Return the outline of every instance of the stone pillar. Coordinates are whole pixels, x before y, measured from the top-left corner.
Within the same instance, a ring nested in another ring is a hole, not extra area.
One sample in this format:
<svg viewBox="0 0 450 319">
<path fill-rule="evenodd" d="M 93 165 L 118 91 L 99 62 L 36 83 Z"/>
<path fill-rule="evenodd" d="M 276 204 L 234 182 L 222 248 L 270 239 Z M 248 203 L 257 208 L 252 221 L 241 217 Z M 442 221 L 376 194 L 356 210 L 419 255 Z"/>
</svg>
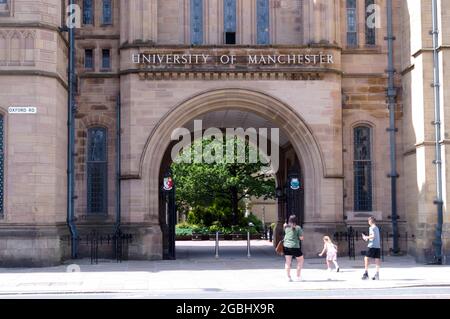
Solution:
<svg viewBox="0 0 450 319">
<path fill-rule="evenodd" d="M 156 43 L 157 39 L 157 1 L 133 0 L 121 0 L 121 43 L 147 42 Z"/>
</svg>

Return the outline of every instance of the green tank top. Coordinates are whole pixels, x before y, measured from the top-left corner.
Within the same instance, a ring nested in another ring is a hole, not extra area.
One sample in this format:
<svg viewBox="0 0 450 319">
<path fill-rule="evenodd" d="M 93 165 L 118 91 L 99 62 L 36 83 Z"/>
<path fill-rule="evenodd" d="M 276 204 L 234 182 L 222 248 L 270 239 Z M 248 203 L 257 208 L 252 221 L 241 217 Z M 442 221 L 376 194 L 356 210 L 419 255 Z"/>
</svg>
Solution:
<svg viewBox="0 0 450 319">
<path fill-rule="evenodd" d="M 300 241 L 299 237 L 303 235 L 303 231 L 300 226 L 296 226 L 295 229 L 289 226 L 285 228 L 284 244 L 284 247 L 289 248 L 300 248 Z"/>
</svg>

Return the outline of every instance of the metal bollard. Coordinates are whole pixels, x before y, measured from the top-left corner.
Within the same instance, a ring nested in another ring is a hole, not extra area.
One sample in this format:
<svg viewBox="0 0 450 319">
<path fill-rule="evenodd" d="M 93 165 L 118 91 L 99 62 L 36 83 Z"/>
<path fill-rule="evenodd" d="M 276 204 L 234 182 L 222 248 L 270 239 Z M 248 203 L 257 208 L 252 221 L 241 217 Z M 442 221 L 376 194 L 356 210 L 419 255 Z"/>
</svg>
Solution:
<svg viewBox="0 0 450 319">
<path fill-rule="evenodd" d="M 250 248 L 250 232 L 247 232 L 247 257 L 249 258 L 251 257 Z"/>
<path fill-rule="evenodd" d="M 215 251 L 215 258 L 218 259 L 219 257 L 219 232 L 216 232 L 216 236 Z"/>
</svg>

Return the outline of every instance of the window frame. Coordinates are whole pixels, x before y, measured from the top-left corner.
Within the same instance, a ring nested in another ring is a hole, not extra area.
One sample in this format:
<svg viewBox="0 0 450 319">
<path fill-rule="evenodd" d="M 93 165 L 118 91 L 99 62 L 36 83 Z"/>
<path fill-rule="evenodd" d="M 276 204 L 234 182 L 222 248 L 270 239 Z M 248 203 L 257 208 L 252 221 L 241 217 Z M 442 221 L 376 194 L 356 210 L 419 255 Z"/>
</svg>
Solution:
<svg viewBox="0 0 450 319">
<path fill-rule="evenodd" d="M 223 0 L 223 43 L 226 45 L 233 45 L 237 44 L 237 0 Z M 229 36 L 234 39 L 234 43 L 228 43 Z M 231 19 L 227 19 L 230 15 L 227 14 L 231 14 Z M 231 5 L 231 9 L 228 9 L 230 3 Z"/>
<path fill-rule="evenodd" d="M 271 17 L 270 11 L 270 0 L 256 0 L 256 44 L 259 45 L 269 45 L 271 44 L 270 33 Z M 263 27 L 260 23 L 262 17 L 265 17 L 266 24 L 263 25 L 266 26 L 266 27 L 264 31 L 261 31 Z M 260 9 L 261 11 L 261 6 L 259 5 L 263 2 L 265 3 L 264 8 L 265 10 L 261 16 L 261 14 Z M 262 32 L 264 32 L 264 37 L 262 33 Z"/>
<path fill-rule="evenodd" d="M 114 15 L 113 0 L 102 0 L 102 26 L 112 26 L 114 22 Z M 110 20 L 109 22 L 105 22 L 105 5 L 106 1 L 109 1 L 110 7 L 110 14 L 109 18 Z"/>
<path fill-rule="evenodd" d="M 85 26 L 94 26 L 95 24 L 95 0 L 83 0 L 82 3 L 83 8 L 82 9 L 82 24 Z M 86 23 L 85 18 L 86 7 L 85 6 L 86 1 L 91 1 L 91 21 L 90 23 Z"/>
<path fill-rule="evenodd" d="M 109 166 L 108 157 L 108 129 L 105 127 L 100 125 L 90 126 L 87 130 L 86 157 L 86 210 L 87 216 L 108 216 L 108 184 L 109 180 L 108 175 L 108 164 Z M 103 211 L 95 212 L 92 211 L 92 206 L 91 199 L 92 201 L 91 189 L 90 170 L 92 166 L 97 165 L 98 166 L 102 166 L 104 179 L 102 183 L 104 197 L 103 198 Z M 102 130 L 104 133 L 104 160 L 98 161 L 93 161 L 89 158 L 91 158 L 90 148 L 91 142 L 91 132 L 95 130 Z"/>
<path fill-rule="evenodd" d="M 93 72 L 95 69 L 95 48 L 86 47 L 88 48 L 84 48 L 84 69 L 85 71 L 89 71 Z M 92 67 L 87 67 L 87 55 L 87 51 L 91 51 L 92 53 Z"/>
<path fill-rule="evenodd" d="M 345 7 L 346 13 L 346 17 L 345 21 L 346 25 L 346 46 L 349 48 L 356 48 L 359 46 L 358 31 L 358 2 L 357 0 L 346 0 Z M 354 24 L 351 25 L 354 26 L 354 30 L 350 31 L 350 19 L 349 12 L 353 10 Z M 355 42 L 356 43 L 350 43 L 350 36 L 354 36 Z M 354 7 L 350 7 L 349 4 L 352 1 L 353 1 L 355 5 Z"/>
<path fill-rule="evenodd" d="M 112 52 L 111 48 L 102 48 L 101 53 L 101 71 L 108 72 L 106 71 L 111 71 L 112 67 Z M 109 54 L 108 57 L 109 61 L 109 65 L 106 67 L 105 68 L 104 61 L 104 54 L 106 50 Z"/>
<path fill-rule="evenodd" d="M 373 168 L 374 158 L 373 160 L 374 152 L 373 133 L 374 129 L 371 125 L 364 123 L 360 123 L 353 126 L 352 132 L 353 136 L 353 150 L 352 154 L 353 170 L 353 208 L 355 212 L 372 212 L 374 209 L 374 175 Z M 369 134 L 369 150 L 370 154 L 369 159 L 357 159 L 356 156 L 357 141 L 356 141 L 358 129 L 367 129 Z M 357 177 L 359 177 L 357 169 L 361 169 L 361 166 L 364 171 L 368 166 L 368 176 L 365 176 L 369 183 L 368 186 L 367 197 L 365 198 L 360 197 L 357 190 L 359 189 L 357 181 Z M 360 208 L 364 206 L 363 201 L 367 202 L 367 208 Z"/>
<path fill-rule="evenodd" d="M 205 35 L 204 28 L 204 0 L 190 0 L 189 6 L 190 18 L 190 45 L 204 45 L 204 33 Z M 199 22 L 200 32 L 194 32 L 197 26 L 193 20 L 198 18 Z M 201 7 L 198 10 L 201 12 L 197 12 L 195 7 L 198 5 Z"/>
</svg>

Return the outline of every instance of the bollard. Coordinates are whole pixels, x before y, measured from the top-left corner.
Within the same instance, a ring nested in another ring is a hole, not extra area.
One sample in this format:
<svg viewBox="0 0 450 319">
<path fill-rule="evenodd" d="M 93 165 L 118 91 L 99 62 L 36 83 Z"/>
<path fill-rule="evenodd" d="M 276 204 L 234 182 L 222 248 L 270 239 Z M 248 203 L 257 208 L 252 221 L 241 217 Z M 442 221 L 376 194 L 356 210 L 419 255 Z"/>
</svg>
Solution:
<svg viewBox="0 0 450 319">
<path fill-rule="evenodd" d="M 219 257 L 219 232 L 216 232 L 216 236 L 215 251 L 215 258 L 218 259 Z"/>
<path fill-rule="evenodd" d="M 247 257 L 249 258 L 251 257 L 250 248 L 250 233 L 248 230 L 247 235 Z"/>
</svg>

